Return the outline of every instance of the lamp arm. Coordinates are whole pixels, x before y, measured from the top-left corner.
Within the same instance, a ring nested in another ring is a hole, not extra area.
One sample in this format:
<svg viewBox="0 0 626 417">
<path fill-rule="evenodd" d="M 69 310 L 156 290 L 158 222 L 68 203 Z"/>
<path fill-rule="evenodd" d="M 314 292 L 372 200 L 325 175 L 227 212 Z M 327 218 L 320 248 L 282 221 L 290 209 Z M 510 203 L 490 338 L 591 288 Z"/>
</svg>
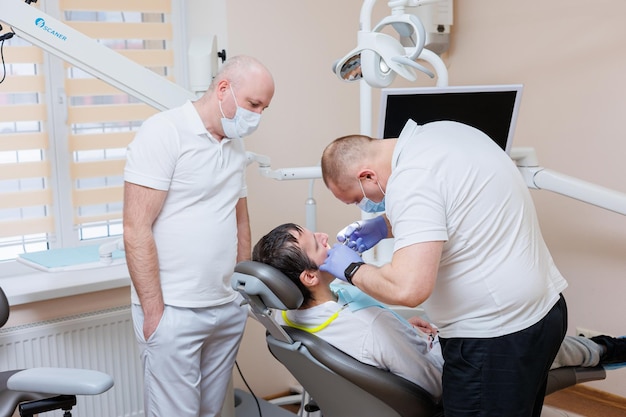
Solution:
<svg viewBox="0 0 626 417">
<path fill-rule="evenodd" d="M 437 76 L 436 87 L 444 87 L 448 86 L 449 81 L 447 68 L 443 60 L 435 53 L 427 48 L 423 48 L 422 51 L 418 57 L 418 59 L 427 62 L 433 66 L 434 71 Z"/>
<path fill-rule="evenodd" d="M 626 215 L 626 194 L 571 177 L 548 169 L 540 168 L 533 171 L 532 178 L 532 185 L 536 188 L 550 191 L 624 215 Z M 530 170 L 534 169 L 526 167 L 520 169 Z"/>
<path fill-rule="evenodd" d="M 436 3 L 441 0 L 391 0 L 388 2 L 388 6 L 393 9 L 397 8 L 412 7 L 416 7 Z"/>
<path fill-rule="evenodd" d="M 322 177 L 321 172 L 321 167 L 317 166 L 312 166 L 308 167 L 299 167 L 276 169 L 278 170 L 260 169 L 261 175 L 266 177 L 271 178 L 278 180 L 292 180 L 313 179 L 317 179 Z"/>
<path fill-rule="evenodd" d="M 301 167 L 285 168 L 274 170 L 271 169 L 271 162 L 269 157 L 251 152 L 246 152 L 247 160 L 247 165 L 249 165 L 256 162 L 259 166 L 259 172 L 261 176 L 278 180 L 290 180 L 313 179 L 317 179 L 322 177 L 320 166 Z"/>
<path fill-rule="evenodd" d="M 528 187 L 532 189 L 545 190 L 551 191 L 622 215 L 626 215 L 626 194 L 588 182 L 550 170 L 538 165 L 538 161 L 533 148 L 512 148 L 511 155 L 521 173 Z"/>
<path fill-rule="evenodd" d="M 272 170 L 271 165 L 270 158 L 264 155 L 260 155 L 252 152 L 247 152 L 247 166 L 255 162 L 259 165 L 259 174 L 264 177 L 281 181 L 284 180 L 299 180 L 306 179 L 310 180 L 309 189 L 309 195 L 305 203 L 305 221 L 307 229 L 313 231 L 317 231 L 316 210 L 316 202 L 314 198 L 314 185 L 315 179 L 322 178 L 321 167 L 319 166 L 301 167 Z"/>
<path fill-rule="evenodd" d="M 393 57 L 392 60 L 401 64 L 413 67 L 424 73 L 430 77 L 430 78 L 434 78 L 435 74 L 425 67 L 410 59 L 404 56 L 400 56 L 398 57 Z"/>
<path fill-rule="evenodd" d="M 376 0 L 364 0 L 360 11 L 359 30 L 362 31 L 371 31 L 371 17 Z"/>
<path fill-rule="evenodd" d="M 181 105 L 187 100 L 195 100 L 195 94 L 153 72 L 47 14 L 21 0 L 0 0 L 0 21 L 10 25 L 16 35 L 77 67 L 151 106 L 163 110 Z"/>
</svg>

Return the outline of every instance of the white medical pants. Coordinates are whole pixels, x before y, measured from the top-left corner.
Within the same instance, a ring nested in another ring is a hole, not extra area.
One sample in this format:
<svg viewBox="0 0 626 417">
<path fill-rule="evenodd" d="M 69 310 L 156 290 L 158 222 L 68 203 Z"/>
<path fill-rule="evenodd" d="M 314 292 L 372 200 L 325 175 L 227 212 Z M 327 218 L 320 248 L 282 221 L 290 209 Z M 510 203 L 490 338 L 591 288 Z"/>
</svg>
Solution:
<svg viewBox="0 0 626 417">
<path fill-rule="evenodd" d="M 219 416 L 222 408 L 247 318 L 247 308 L 240 306 L 240 299 L 227 304 L 208 308 L 181 308 L 166 305 L 162 318 L 155 331 L 146 342 L 143 335 L 143 312 L 140 305 L 132 305 L 132 311 L 135 334 L 138 341 L 144 376 L 144 417 L 208 417 Z"/>
</svg>

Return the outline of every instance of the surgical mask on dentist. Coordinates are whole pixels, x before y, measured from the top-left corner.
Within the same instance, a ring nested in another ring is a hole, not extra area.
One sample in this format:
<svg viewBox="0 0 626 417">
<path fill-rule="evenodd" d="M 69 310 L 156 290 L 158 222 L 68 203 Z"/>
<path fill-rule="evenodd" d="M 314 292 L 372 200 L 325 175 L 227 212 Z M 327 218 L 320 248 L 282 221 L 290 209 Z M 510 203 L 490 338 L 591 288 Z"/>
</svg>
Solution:
<svg viewBox="0 0 626 417">
<path fill-rule="evenodd" d="M 260 113 L 253 112 L 243 108 L 238 105 L 236 98 L 232 89 L 233 88 L 229 86 L 232 95 L 236 105 L 236 113 L 232 119 L 226 118 L 221 105 L 221 100 L 218 104 L 222 115 L 221 123 L 226 137 L 239 139 L 252 133 L 258 128 L 261 117 Z"/>
<path fill-rule="evenodd" d="M 357 203 L 357 207 L 363 211 L 369 213 L 376 213 L 385 211 L 385 198 L 383 197 L 382 201 L 377 203 L 372 201 L 367 197 L 365 193 L 360 179 L 358 179 L 364 197 Z M 381 192 L 385 195 L 385 193 L 377 180 L 377 184 Z"/>
</svg>

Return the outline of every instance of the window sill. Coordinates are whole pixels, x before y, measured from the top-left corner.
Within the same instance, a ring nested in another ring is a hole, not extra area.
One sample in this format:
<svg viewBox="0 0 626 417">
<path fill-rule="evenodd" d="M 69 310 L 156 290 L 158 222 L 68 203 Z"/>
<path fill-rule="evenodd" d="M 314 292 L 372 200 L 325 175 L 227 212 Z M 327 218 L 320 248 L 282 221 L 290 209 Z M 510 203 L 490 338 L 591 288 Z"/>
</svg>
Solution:
<svg viewBox="0 0 626 417">
<path fill-rule="evenodd" d="M 130 285 L 130 278 L 126 264 L 121 264 L 97 268 L 59 272 L 44 272 L 16 262 L 12 269 L 16 272 L 9 277 L 0 277 L 0 286 L 4 291 L 11 306 L 36 302 L 52 299 L 124 287 Z"/>
</svg>

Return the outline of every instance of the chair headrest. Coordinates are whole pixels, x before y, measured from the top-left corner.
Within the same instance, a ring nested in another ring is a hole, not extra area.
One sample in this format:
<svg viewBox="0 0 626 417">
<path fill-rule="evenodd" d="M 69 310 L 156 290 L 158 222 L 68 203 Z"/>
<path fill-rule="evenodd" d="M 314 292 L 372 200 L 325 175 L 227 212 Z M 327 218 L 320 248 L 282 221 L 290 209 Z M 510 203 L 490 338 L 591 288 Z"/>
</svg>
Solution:
<svg viewBox="0 0 626 417">
<path fill-rule="evenodd" d="M 295 309 L 299 308 L 302 304 L 304 299 L 300 290 L 290 279 L 277 269 L 269 265 L 254 261 L 242 261 L 236 265 L 234 274 L 231 280 L 232 287 L 244 295 L 259 297 L 264 304 L 268 307 L 282 310 Z"/>
<path fill-rule="evenodd" d="M 8 300 L 4 292 L 1 287 L 0 290 L 0 327 L 4 326 L 8 320 L 10 312 L 10 309 Z"/>
</svg>

